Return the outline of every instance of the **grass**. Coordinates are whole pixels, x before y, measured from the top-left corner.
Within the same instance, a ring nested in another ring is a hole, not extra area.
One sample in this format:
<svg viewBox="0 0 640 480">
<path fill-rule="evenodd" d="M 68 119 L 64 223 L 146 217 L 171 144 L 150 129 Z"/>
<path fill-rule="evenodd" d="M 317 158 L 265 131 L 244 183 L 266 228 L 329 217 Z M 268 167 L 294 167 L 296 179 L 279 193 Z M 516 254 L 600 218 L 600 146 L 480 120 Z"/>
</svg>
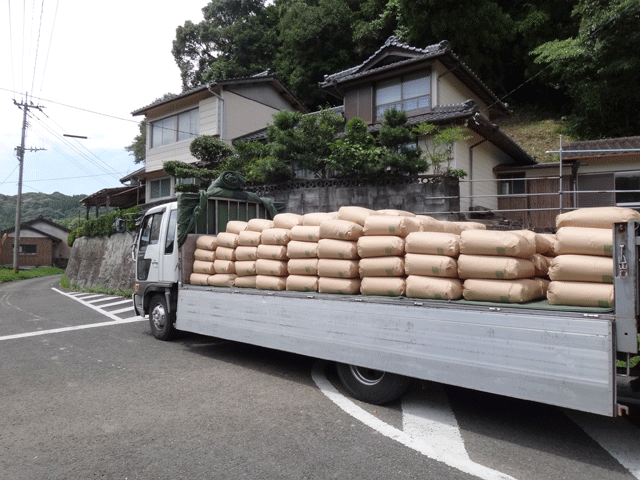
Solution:
<svg viewBox="0 0 640 480">
<path fill-rule="evenodd" d="M 551 115 L 523 109 L 519 111 L 515 111 L 511 116 L 498 120 L 499 128 L 517 143 L 528 153 L 536 158 L 539 163 L 558 162 L 558 154 L 546 154 L 545 151 L 559 150 L 559 136 L 563 134 L 563 145 L 576 140 L 567 131 L 567 125 L 562 119 Z"/>
<path fill-rule="evenodd" d="M 11 267 L 0 267 L 0 283 L 26 279 L 54 275 L 63 274 L 65 270 L 55 267 L 38 267 L 27 270 L 21 270 L 16 274 Z"/>
<path fill-rule="evenodd" d="M 126 297 L 130 297 L 133 295 L 133 291 L 128 289 L 112 289 L 102 285 L 95 287 L 84 287 L 80 286 L 77 282 L 71 282 L 67 276 L 63 276 L 60 281 L 60 286 L 65 289 L 73 291 L 89 293 L 94 293 L 106 295 L 112 295 Z"/>
</svg>

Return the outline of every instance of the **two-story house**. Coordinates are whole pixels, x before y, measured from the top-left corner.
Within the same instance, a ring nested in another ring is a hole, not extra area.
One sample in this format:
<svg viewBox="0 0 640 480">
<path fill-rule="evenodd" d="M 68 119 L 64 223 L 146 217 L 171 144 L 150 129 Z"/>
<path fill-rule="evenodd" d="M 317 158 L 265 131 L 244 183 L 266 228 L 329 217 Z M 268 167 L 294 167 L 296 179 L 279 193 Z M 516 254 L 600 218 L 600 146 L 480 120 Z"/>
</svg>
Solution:
<svg viewBox="0 0 640 480">
<path fill-rule="evenodd" d="M 146 159 L 144 173 L 139 175 L 136 179 L 146 182 L 145 197 L 147 203 L 167 200 L 175 196 L 175 180 L 163 172 L 163 163 L 170 160 L 197 163 L 196 159 L 190 154 L 189 147 L 192 140 L 199 135 L 213 135 L 230 144 L 232 139 L 262 128 L 271 123 L 273 114 L 283 110 L 307 112 L 307 110 L 269 70 L 250 77 L 220 80 L 196 87 L 172 98 L 159 101 L 138 109 L 131 113 L 135 116 L 144 115 L 147 126 L 146 145 Z"/>
<path fill-rule="evenodd" d="M 452 52 L 449 43 L 445 41 L 423 48 L 416 48 L 401 43 L 394 37 L 390 37 L 381 48 L 361 64 L 346 70 L 326 76 L 320 87 L 343 101 L 345 121 L 358 116 L 368 124 L 370 131 L 377 131 L 385 110 L 393 107 L 407 112 L 409 125 L 428 123 L 446 126 L 457 125 L 463 128 L 467 140 L 456 142 L 453 149 L 451 167 L 464 170 L 468 175 L 460 184 L 462 212 L 481 207 L 492 210 L 498 209 L 498 182 L 493 170 L 497 165 L 533 165 L 537 162 L 491 121 L 499 116 L 508 114 L 507 106 Z M 424 149 L 429 141 L 427 137 L 418 138 L 418 144 Z"/>
</svg>

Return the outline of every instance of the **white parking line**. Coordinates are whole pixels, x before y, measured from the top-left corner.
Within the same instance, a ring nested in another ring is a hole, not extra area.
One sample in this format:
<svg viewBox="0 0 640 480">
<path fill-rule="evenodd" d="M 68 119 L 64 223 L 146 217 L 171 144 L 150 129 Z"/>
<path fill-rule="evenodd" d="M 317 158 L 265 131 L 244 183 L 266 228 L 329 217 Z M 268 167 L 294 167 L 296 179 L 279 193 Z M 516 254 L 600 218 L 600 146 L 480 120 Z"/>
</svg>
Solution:
<svg viewBox="0 0 640 480">
<path fill-rule="evenodd" d="M 77 296 L 60 290 L 55 288 L 51 289 L 59 293 L 75 300 L 90 308 L 99 312 L 115 321 L 123 320 L 113 313 L 104 310 L 100 307 L 93 305 L 88 302 L 84 301 L 86 297 L 84 298 L 80 298 Z M 133 306 L 131 308 L 133 311 Z"/>
<path fill-rule="evenodd" d="M 132 305 L 129 305 L 128 307 L 113 311 L 108 312 L 112 314 L 117 314 L 127 312 L 132 312 L 134 311 Z"/>
<path fill-rule="evenodd" d="M 132 318 L 124 319 L 120 319 L 117 321 L 111 321 L 92 324 L 88 324 L 76 326 L 57 328 L 58 329 L 43 330 L 18 334 L 9 335 L 0 337 L 0 341 L 17 339 L 52 334 L 94 328 L 118 325 L 146 320 L 143 318 L 138 316 Z"/>
<path fill-rule="evenodd" d="M 339 407 L 353 417 L 382 434 L 428 457 L 443 463 L 463 472 L 488 480 L 515 480 L 513 477 L 471 461 L 467 455 L 448 455 L 447 449 L 440 449 L 439 442 L 444 442 L 451 445 L 450 439 L 444 437 L 445 432 L 432 432 L 429 437 L 419 436 L 400 430 L 384 422 L 361 408 L 338 392 L 324 375 L 324 367 L 327 362 L 315 362 L 312 371 L 312 378 L 320 390 Z"/>
<path fill-rule="evenodd" d="M 97 298 L 86 303 L 90 303 L 93 304 L 97 303 L 110 300 L 114 300 L 117 298 L 121 298 L 119 297 L 103 297 L 101 298 Z M 82 299 L 85 300 L 85 298 Z"/>
<path fill-rule="evenodd" d="M 105 304 L 100 305 L 100 308 L 104 308 L 123 304 L 128 303 L 131 305 L 132 305 L 132 301 L 131 299 L 127 299 L 125 300 L 121 300 L 116 302 Z"/>
</svg>

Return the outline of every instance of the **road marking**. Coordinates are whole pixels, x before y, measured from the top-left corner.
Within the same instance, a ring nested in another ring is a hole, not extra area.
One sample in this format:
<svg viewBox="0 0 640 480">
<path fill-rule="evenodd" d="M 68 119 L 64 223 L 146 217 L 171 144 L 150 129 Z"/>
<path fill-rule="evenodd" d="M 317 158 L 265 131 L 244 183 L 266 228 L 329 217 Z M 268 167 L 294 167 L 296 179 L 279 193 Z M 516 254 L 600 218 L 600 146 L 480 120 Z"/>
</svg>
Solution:
<svg viewBox="0 0 640 480">
<path fill-rule="evenodd" d="M 117 321 L 112 321 L 90 324 L 53 329 L 9 335 L 0 337 L 0 341 L 17 339 L 52 334 L 61 333 L 78 330 L 125 324 L 146 320 L 140 316 L 126 319 L 120 319 Z"/>
<path fill-rule="evenodd" d="M 118 299 L 120 299 L 120 297 L 102 297 L 90 301 L 86 303 L 88 303 L 95 304 L 101 302 Z M 83 300 L 86 300 L 84 297 Z"/>
<path fill-rule="evenodd" d="M 105 304 L 100 305 L 100 308 L 104 308 L 114 306 L 123 304 L 128 303 L 130 304 L 131 303 L 131 299 L 126 299 L 128 300 L 121 300 L 116 302 Z"/>
<path fill-rule="evenodd" d="M 113 313 L 109 312 L 98 306 L 93 305 L 90 303 L 85 301 L 86 297 L 81 298 L 76 295 L 62 291 L 56 288 L 51 288 L 56 292 L 66 296 L 90 308 L 99 312 L 115 321 L 123 320 Z M 133 310 L 133 304 L 130 309 Z"/>
<path fill-rule="evenodd" d="M 618 418 L 614 419 L 570 410 L 564 410 L 564 413 L 593 439 L 599 444 L 636 478 L 640 479 L 640 458 L 638 455 L 638 447 L 640 444 L 640 430 L 622 418 Z"/>
<path fill-rule="evenodd" d="M 465 451 L 465 455 L 451 455 L 437 444 L 442 441 L 451 446 L 452 442 L 436 432 L 426 435 L 415 436 L 408 432 L 400 430 L 382 421 L 373 415 L 361 408 L 338 392 L 324 375 L 325 362 L 320 361 L 315 363 L 312 369 L 312 378 L 322 393 L 335 403 L 341 409 L 371 428 L 388 437 L 431 458 L 463 472 L 488 480 L 515 480 L 515 478 L 471 461 Z M 426 418 L 425 422 L 437 422 L 433 416 L 431 420 Z M 417 427 L 415 423 L 409 428 L 415 432 Z M 418 416 L 417 408 L 411 415 Z M 455 446 L 454 451 L 458 451 L 459 446 Z M 415 418 L 408 421 L 414 423 Z M 445 412 L 444 419 L 448 416 Z M 444 417 L 441 412 L 440 417 Z"/>
<path fill-rule="evenodd" d="M 127 312 L 132 312 L 134 307 L 130 306 L 128 307 L 113 311 L 111 311 L 108 313 L 117 314 Z"/>
</svg>

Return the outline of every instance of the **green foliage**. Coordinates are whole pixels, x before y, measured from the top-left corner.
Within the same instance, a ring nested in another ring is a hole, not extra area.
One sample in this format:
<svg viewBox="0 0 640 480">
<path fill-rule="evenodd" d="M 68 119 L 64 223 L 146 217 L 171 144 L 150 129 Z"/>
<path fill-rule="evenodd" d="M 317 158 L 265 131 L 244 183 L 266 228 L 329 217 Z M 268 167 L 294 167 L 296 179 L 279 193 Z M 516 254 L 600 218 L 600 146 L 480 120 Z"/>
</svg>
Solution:
<svg viewBox="0 0 640 480">
<path fill-rule="evenodd" d="M 228 157 L 233 154 L 233 150 L 225 143 L 215 136 L 209 135 L 200 135 L 192 141 L 189 148 L 192 155 L 197 159 L 204 164 L 205 168 L 214 168 L 219 167 L 222 162 Z"/>
<path fill-rule="evenodd" d="M 22 200 L 21 217 L 23 222 L 33 220 L 41 216 L 46 219 L 54 222 L 69 228 L 67 221 L 70 221 L 80 216 L 84 217 L 85 212 L 85 208 L 79 203 L 81 199 L 86 198 L 85 194 L 70 196 L 57 192 L 51 194 L 47 194 L 36 192 L 23 193 Z M 0 230 L 11 228 L 15 225 L 16 196 L 8 196 L 0 194 Z"/>
<path fill-rule="evenodd" d="M 549 81 L 555 82 L 558 87 L 567 89 L 574 103 L 572 122 L 575 133 L 582 138 L 595 138 L 634 135 L 640 131 L 640 117 L 637 113 L 640 108 L 640 90 L 629 86 L 636 85 L 640 79 L 640 32 L 637 27 L 640 22 L 640 3 L 636 0 L 580 0 L 572 13 L 579 21 L 579 30 L 576 36 L 565 39 L 558 39 L 545 43 L 534 50 L 535 62 L 550 68 Z"/>
<path fill-rule="evenodd" d="M 26 279 L 54 275 L 63 274 L 65 270 L 55 267 L 41 267 L 25 270 L 20 270 L 17 274 L 10 268 L 0 267 L 0 283 Z"/>
<path fill-rule="evenodd" d="M 468 140 L 469 136 L 464 135 L 464 130 L 460 127 L 455 126 L 443 128 L 432 124 L 425 123 L 415 127 L 413 131 L 419 136 L 427 136 L 426 146 L 423 156 L 426 160 L 428 167 L 432 169 L 433 174 L 438 175 L 445 174 L 462 178 L 466 177 L 466 172 L 460 169 L 452 169 L 450 164 L 453 157 L 453 148 L 456 142 Z"/>
<path fill-rule="evenodd" d="M 115 233 L 115 219 L 120 218 L 125 219 L 126 231 L 136 231 L 135 219 L 140 210 L 138 206 L 124 210 L 117 210 L 101 216 L 95 219 L 85 222 L 82 227 L 77 228 L 69 234 L 67 244 L 72 246 L 76 238 L 85 237 L 110 236 Z"/>
<path fill-rule="evenodd" d="M 76 282 L 70 282 L 66 276 L 63 276 L 60 283 L 61 287 L 68 290 L 80 292 L 90 293 L 94 293 L 106 295 L 114 295 L 123 297 L 127 298 L 131 298 L 133 294 L 133 291 L 129 289 L 115 289 L 109 288 L 103 285 L 92 287 L 82 287 Z"/>
<path fill-rule="evenodd" d="M 339 176 L 350 178 L 356 178 L 361 177 L 365 178 L 372 177 L 377 174 L 376 167 L 379 163 L 379 159 L 383 153 L 383 149 L 376 144 L 374 136 L 367 131 L 367 124 L 361 119 L 356 117 L 347 122 L 345 129 L 346 133 L 343 137 L 336 140 L 330 144 L 331 154 L 329 160 L 332 169 L 336 171 Z"/>
<path fill-rule="evenodd" d="M 134 163 L 144 163 L 146 158 L 146 138 L 147 124 L 144 120 L 138 123 L 139 133 L 134 138 L 133 142 L 129 145 L 125 146 L 125 150 L 134 156 Z"/>
</svg>

